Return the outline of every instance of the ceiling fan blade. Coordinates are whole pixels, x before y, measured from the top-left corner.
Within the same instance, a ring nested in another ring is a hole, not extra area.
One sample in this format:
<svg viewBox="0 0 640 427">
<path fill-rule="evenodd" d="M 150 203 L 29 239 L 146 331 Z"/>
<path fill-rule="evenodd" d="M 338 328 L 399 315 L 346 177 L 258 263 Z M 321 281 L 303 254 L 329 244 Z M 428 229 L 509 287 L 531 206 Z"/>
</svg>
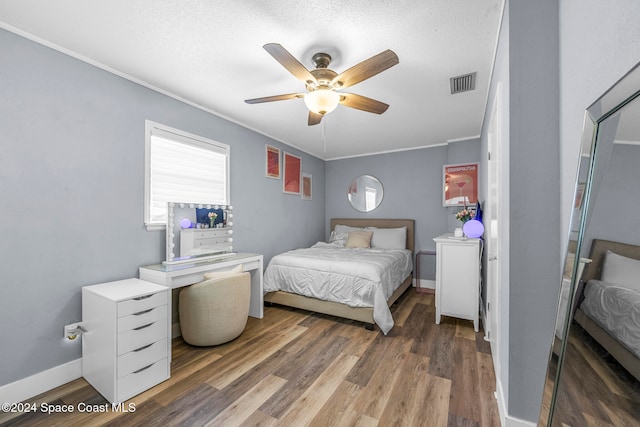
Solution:
<svg viewBox="0 0 640 427">
<path fill-rule="evenodd" d="M 311 126 L 316 125 L 320 123 L 323 117 L 323 115 L 315 113 L 310 111 L 309 113 L 308 122 L 308 126 Z"/>
<path fill-rule="evenodd" d="M 250 99 L 244 101 L 249 104 L 254 104 L 268 102 L 286 100 L 297 98 L 303 98 L 305 94 L 296 93 L 291 94 L 287 94 L 272 96 L 258 98 Z"/>
<path fill-rule="evenodd" d="M 332 80 L 332 85 L 337 88 L 345 88 L 356 84 L 376 75 L 385 70 L 399 63 L 399 60 L 396 54 L 390 50 L 386 50 L 368 59 L 361 62 L 341 73 Z"/>
<path fill-rule="evenodd" d="M 306 84 L 317 83 L 316 79 L 307 68 L 306 68 L 292 55 L 282 46 L 276 43 L 264 44 L 263 48 L 292 74 L 297 78 Z"/>
<path fill-rule="evenodd" d="M 340 104 L 348 107 L 365 111 L 378 114 L 382 114 L 388 109 L 389 105 L 385 103 L 369 98 L 360 95 L 345 93 L 340 93 Z"/>
</svg>

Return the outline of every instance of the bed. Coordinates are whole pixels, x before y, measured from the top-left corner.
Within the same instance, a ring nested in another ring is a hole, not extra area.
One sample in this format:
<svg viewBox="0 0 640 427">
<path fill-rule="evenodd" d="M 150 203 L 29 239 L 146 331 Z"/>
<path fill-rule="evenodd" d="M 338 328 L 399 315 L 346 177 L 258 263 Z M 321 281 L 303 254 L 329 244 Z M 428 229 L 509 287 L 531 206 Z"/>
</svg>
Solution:
<svg viewBox="0 0 640 427">
<path fill-rule="evenodd" d="M 385 335 L 393 326 L 393 319 L 389 308 L 413 283 L 414 220 L 400 219 L 338 219 L 331 219 L 332 235 L 328 243 L 319 242 L 311 247 L 287 252 L 274 256 L 264 272 L 265 302 L 297 308 L 363 322 L 370 330 L 377 324 Z M 340 238 L 344 237 L 345 229 L 364 229 L 373 233 L 371 248 L 346 249 L 340 247 Z M 405 227 L 404 248 L 392 245 L 396 249 L 387 249 L 375 244 L 377 236 L 397 236 L 396 231 Z M 352 261 L 358 264 L 347 264 L 347 260 Z"/>
<path fill-rule="evenodd" d="M 640 246 L 598 239 L 594 239 L 591 247 L 590 258 L 593 262 L 586 267 L 582 280 L 584 285 L 574 319 L 587 332 L 628 371 L 640 381 Z"/>
</svg>

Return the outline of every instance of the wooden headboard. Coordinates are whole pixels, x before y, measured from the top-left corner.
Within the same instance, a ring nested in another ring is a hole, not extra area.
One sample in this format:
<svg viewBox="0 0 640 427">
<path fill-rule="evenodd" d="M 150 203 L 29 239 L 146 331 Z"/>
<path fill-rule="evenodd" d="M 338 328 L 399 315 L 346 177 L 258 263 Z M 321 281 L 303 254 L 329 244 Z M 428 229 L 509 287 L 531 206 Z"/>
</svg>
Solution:
<svg viewBox="0 0 640 427">
<path fill-rule="evenodd" d="M 415 232 L 415 220 L 411 219 L 386 219 L 364 218 L 332 218 L 330 223 L 332 232 L 334 229 L 336 224 L 340 224 L 355 227 L 366 227 L 389 228 L 398 228 L 406 226 L 407 228 L 407 237 L 406 248 L 414 252 Z"/>
<path fill-rule="evenodd" d="M 585 269 L 582 279 L 585 282 L 591 279 L 599 279 L 601 276 L 605 255 L 608 249 L 619 255 L 640 260 L 640 246 L 605 240 L 593 239 L 589 256 L 592 261 Z"/>
</svg>

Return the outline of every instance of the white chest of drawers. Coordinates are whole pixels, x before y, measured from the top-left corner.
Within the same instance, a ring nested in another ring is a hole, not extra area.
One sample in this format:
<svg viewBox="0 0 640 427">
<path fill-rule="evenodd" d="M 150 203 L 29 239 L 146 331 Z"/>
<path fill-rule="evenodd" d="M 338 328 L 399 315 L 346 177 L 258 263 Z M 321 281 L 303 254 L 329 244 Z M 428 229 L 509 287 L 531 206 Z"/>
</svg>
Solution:
<svg viewBox="0 0 640 427">
<path fill-rule="evenodd" d="M 170 288 L 137 279 L 128 279 L 119 281 L 82 287 L 82 300 L 83 324 L 87 332 L 83 334 L 83 354 L 82 363 L 83 377 L 111 403 L 120 403 L 169 378 L 170 372 Z"/>
<path fill-rule="evenodd" d="M 450 233 L 435 238 L 436 250 L 436 324 L 440 324 L 441 316 L 445 315 L 474 321 L 474 331 L 479 332 L 480 286 L 480 267 L 481 245 L 480 239 L 475 238 L 455 239 Z"/>
</svg>

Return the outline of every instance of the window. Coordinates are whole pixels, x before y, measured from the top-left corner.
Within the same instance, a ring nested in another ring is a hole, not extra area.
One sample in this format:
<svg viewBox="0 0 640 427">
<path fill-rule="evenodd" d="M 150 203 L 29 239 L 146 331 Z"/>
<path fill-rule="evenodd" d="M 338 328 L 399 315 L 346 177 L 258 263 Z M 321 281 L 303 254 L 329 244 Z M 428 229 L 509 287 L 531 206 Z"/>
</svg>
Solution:
<svg viewBox="0 0 640 427">
<path fill-rule="evenodd" d="M 229 205 L 229 158 L 230 146 L 149 121 L 145 121 L 145 224 L 149 230 L 165 228 L 167 212 L 167 202 L 181 202 Z"/>
</svg>

